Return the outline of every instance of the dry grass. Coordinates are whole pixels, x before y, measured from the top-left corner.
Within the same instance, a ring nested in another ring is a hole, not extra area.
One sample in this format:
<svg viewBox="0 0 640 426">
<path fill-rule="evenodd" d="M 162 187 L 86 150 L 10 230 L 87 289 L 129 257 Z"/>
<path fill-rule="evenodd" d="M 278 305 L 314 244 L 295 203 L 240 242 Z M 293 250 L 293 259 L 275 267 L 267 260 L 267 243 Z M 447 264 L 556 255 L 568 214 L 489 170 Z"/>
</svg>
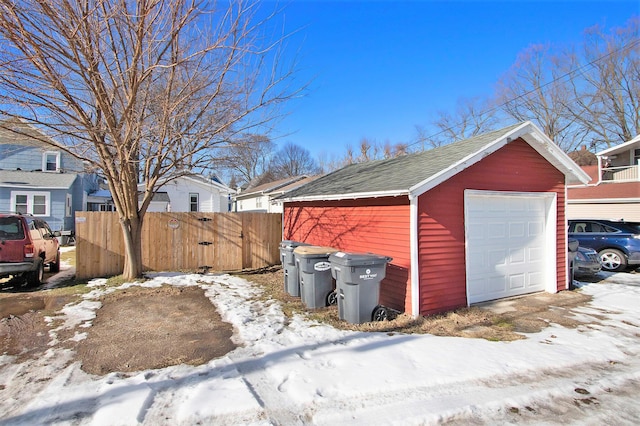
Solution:
<svg viewBox="0 0 640 426">
<path fill-rule="evenodd" d="M 312 310 L 308 310 L 299 298 L 290 296 L 284 289 L 284 274 L 279 266 L 256 271 L 243 273 L 238 275 L 260 286 L 264 291 L 261 297 L 266 300 L 275 299 L 281 303 L 284 314 L 290 317 L 295 313 L 303 315 L 312 320 L 327 324 L 339 329 L 370 332 L 430 334 L 440 336 L 448 336 L 481 338 L 492 341 L 511 341 L 527 338 L 523 333 L 537 332 L 553 323 L 568 327 L 575 327 L 580 323 L 573 318 L 570 309 L 590 301 L 590 297 L 577 292 L 562 292 L 555 294 L 542 293 L 509 300 L 510 310 L 500 313 L 478 307 L 463 308 L 440 315 L 414 318 L 406 314 L 400 314 L 388 321 L 352 324 L 339 320 L 336 306 Z"/>
</svg>

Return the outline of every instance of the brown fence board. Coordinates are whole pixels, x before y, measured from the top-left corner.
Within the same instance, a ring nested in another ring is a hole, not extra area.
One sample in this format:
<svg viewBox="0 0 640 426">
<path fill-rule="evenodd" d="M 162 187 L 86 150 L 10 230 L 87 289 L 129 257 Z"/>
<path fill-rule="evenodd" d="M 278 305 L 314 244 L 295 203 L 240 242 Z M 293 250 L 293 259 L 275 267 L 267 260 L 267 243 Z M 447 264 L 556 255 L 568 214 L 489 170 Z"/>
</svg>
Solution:
<svg viewBox="0 0 640 426">
<path fill-rule="evenodd" d="M 142 233 L 143 269 L 147 271 L 195 271 L 205 268 L 216 271 L 226 271 L 258 268 L 280 263 L 279 245 L 282 233 L 282 218 L 280 214 L 252 213 L 154 213 L 145 214 Z M 117 275 L 123 272 L 124 261 L 124 243 L 117 212 L 76 212 L 76 276 L 80 279 Z"/>
</svg>

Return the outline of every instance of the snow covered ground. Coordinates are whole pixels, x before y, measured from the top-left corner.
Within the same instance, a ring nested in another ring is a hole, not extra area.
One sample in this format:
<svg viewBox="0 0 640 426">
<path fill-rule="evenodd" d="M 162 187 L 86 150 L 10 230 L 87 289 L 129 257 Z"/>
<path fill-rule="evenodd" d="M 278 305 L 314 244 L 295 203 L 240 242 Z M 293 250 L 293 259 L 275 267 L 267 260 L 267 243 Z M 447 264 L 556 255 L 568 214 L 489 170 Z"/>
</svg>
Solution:
<svg viewBox="0 0 640 426">
<path fill-rule="evenodd" d="M 247 281 L 227 275 L 193 275 L 159 274 L 143 284 L 126 284 L 121 287 L 137 285 L 201 286 L 227 322 L 234 324 L 238 348 L 226 356 L 197 367 L 184 365 L 126 375 L 91 376 L 82 371 L 78 362 L 65 366 L 73 354 L 68 350 L 51 349 L 43 359 L 18 364 L 9 356 L 0 356 L 0 425 L 78 425 L 311 424 L 407 425 L 430 424 L 636 424 L 640 419 L 640 406 L 637 402 L 640 380 L 640 274 L 603 274 L 607 279 L 597 284 L 583 283 L 582 291 L 593 296 L 593 302 L 574 313 L 585 324 L 573 330 L 553 325 L 520 341 L 494 342 L 479 339 L 342 331 L 297 317 L 287 321 L 277 302 L 263 303 L 252 298 L 258 290 Z M 82 302 L 63 308 L 64 327 L 89 328 L 99 306 L 98 297 L 108 291 L 102 279 L 90 282 L 93 289 Z M 52 330 L 51 337 L 55 341 L 58 330 Z M 75 339 L 82 339 L 85 334 L 77 332 Z"/>
</svg>

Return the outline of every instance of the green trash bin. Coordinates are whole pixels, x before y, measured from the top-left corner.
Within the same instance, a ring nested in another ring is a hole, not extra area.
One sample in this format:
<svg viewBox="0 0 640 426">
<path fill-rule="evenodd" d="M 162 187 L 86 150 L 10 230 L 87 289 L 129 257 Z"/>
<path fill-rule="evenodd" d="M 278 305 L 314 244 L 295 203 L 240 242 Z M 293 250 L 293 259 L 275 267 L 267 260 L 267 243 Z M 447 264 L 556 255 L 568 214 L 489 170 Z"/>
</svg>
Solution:
<svg viewBox="0 0 640 426">
<path fill-rule="evenodd" d="M 298 272 L 293 251 L 298 246 L 310 245 L 305 243 L 289 240 L 282 240 L 279 246 L 281 262 L 284 270 L 284 290 L 290 295 L 296 297 L 300 297 L 300 289 Z"/>
<path fill-rule="evenodd" d="M 297 266 L 299 277 L 301 299 L 307 308 L 313 309 L 325 307 L 336 303 L 334 280 L 331 273 L 331 265 L 328 259 L 331 254 L 337 252 L 336 248 L 310 245 L 308 246 L 300 246 L 294 249 L 294 255 Z"/>
<path fill-rule="evenodd" d="M 379 306 L 379 297 L 380 283 L 386 274 L 386 266 L 393 258 L 369 253 L 356 253 L 336 252 L 329 256 L 332 276 L 336 279 L 336 285 L 337 301 L 339 318 L 353 324 L 359 324 L 374 320 L 374 312 Z"/>
</svg>

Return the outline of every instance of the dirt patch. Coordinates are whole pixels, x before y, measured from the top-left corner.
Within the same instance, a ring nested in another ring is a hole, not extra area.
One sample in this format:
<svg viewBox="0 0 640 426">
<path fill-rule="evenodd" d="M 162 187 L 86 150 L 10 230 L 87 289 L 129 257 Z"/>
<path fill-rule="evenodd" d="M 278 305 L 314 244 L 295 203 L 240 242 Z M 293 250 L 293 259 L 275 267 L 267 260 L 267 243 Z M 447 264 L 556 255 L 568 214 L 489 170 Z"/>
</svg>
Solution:
<svg viewBox="0 0 640 426">
<path fill-rule="evenodd" d="M 153 289 L 137 287 L 113 293 L 102 298 L 103 307 L 97 311 L 97 316 L 92 325 L 87 331 L 87 338 L 79 342 L 76 350 L 78 359 L 82 361 L 82 369 L 89 373 L 102 375 L 113 371 L 126 372 L 160 368 L 180 364 L 200 365 L 223 355 L 234 349 L 235 345 L 230 341 L 233 331 L 231 325 L 222 321 L 221 317 L 202 289 L 197 287 L 177 287 L 165 286 Z"/>
<path fill-rule="evenodd" d="M 48 349 L 50 325 L 44 320 L 46 316 L 61 309 L 65 304 L 73 299 L 69 297 L 48 295 L 36 293 L 5 293 L 0 296 L 0 354 L 5 354 L 15 356 L 20 360 L 38 357 Z"/>
</svg>

